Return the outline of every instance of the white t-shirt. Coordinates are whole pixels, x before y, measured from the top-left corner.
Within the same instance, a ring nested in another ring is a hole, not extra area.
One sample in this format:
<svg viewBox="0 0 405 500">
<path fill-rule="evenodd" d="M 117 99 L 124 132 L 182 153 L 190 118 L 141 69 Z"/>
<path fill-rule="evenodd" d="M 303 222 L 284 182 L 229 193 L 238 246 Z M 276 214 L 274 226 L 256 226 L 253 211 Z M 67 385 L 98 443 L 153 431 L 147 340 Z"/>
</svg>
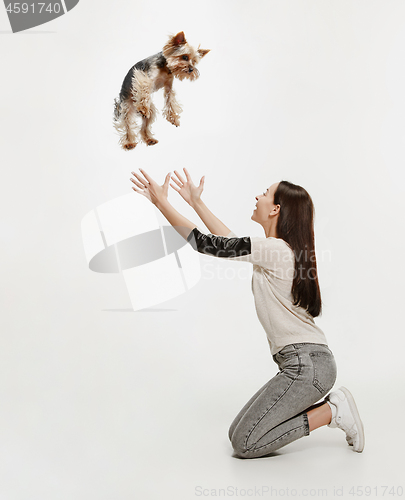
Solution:
<svg viewBox="0 0 405 500">
<path fill-rule="evenodd" d="M 187 239 L 197 251 L 205 254 L 237 261 L 251 262 L 253 266 L 252 287 L 258 318 L 266 333 L 272 356 L 288 344 L 305 342 L 323 344 L 328 345 L 324 332 L 315 324 L 313 316 L 302 307 L 293 305 L 293 297 L 291 292 L 295 269 L 294 255 L 290 246 L 281 238 L 248 237 L 238 238 L 232 231 L 225 237 L 211 234 L 205 235 L 198 228 L 194 228 Z"/>
</svg>

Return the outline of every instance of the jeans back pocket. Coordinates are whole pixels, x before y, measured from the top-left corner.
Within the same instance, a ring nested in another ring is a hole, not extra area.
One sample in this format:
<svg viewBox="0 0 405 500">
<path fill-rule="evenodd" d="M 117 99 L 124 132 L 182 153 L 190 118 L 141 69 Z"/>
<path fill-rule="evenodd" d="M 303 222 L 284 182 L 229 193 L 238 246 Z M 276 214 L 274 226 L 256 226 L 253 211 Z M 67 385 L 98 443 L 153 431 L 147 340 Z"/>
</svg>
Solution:
<svg viewBox="0 0 405 500">
<path fill-rule="evenodd" d="M 318 351 L 309 353 L 310 358 L 313 366 L 313 386 L 319 390 L 322 395 L 327 393 L 333 386 L 336 380 L 337 371 L 335 362 L 332 352 Z"/>
</svg>

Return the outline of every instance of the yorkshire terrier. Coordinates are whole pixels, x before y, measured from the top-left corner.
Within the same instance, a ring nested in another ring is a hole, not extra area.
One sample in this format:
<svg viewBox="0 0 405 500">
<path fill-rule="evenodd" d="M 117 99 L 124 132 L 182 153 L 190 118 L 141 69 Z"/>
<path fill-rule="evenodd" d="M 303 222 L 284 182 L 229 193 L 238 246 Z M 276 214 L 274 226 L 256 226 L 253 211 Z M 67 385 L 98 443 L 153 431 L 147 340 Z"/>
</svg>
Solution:
<svg viewBox="0 0 405 500">
<path fill-rule="evenodd" d="M 183 32 L 179 32 L 176 36 L 170 37 L 162 51 L 136 63 L 129 71 L 124 80 L 118 99 L 115 99 L 114 118 L 114 126 L 120 136 L 120 145 L 125 150 L 131 150 L 137 146 L 137 133 L 139 129 L 136 122 L 136 116 L 142 116 L 142 123 L 140 129 L 140 139 L 149 146 L 159 142 L 153 137 L 150 126 L 156 120 L 157 110 L 152 101 L 151 94 L 163 87 L 164 93 L 164 102 L 163 115 L 169 122 L 178 127 L 180 123 L 179 119 L 182 108 L 176 100 L 174 91 L 172 87 L 174 77 L 182 80 L 186 78 L 194 82 L 199 76 L 199 72 L 195 65 L 211 50 L 195 49 L 187 43 Z"/>
</svg>

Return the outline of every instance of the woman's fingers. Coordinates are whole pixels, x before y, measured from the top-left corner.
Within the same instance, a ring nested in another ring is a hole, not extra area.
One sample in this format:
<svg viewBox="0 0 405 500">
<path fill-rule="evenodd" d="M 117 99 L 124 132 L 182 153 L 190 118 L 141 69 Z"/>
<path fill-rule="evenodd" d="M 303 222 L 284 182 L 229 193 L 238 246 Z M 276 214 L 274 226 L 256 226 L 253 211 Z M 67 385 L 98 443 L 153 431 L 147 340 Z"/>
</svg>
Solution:
<svg viewBox="0 0 405 500">
<path fill-rule="evenodd" d="M 146 187 L 148 186 L 148 182 L 147 182 L 143 179 L 141 178 L 143 177 L 139 176 L 140 175 L 134 172 L 131 172 L 145 188 Z"/>
<path fill-rule="evenodd" d="M 175 169 L 174 172 L 181 182 L 182 183 L 183 183 L 184 185 L 185 181 L 181 175 L 180 175 Z"/>
<path fill-rule="evenodd" d="M 177 179 L 173 177 L 172 179 L 181 189 L 182 185 Z"/>
<path fill-rule="evenodd" d="M 185 180 L 181 174 L 176 170 L 174 170 L 175 177 L 169 172 L 165 178 L 164 184 L 161 186 L 157 186 L 156 182 L 140 167 L 139 170 L 144 177 L 135 172 L 131 172 L 136 179 L 129 179 L 136 187 L 131 188 L 135 191 L 148 197 L 152 196 L 153 199 L 158 198 L 163 194 L 163 196 L 167 197 L 167 190 L 169 185 L 176 191 L 182 195 L 186 200 L 196 188 L 193 183 L 189 174 L 186 168 L 183 168 L 187 180 Z M 205 177 L 203 176 L 197 189 L 202 189 Z"/>
<path fill-rule="evenodd" d="M 148 197 L 148 192 L 146 188 L 142 185 L 138 183 L 132 179 L 130 179 L 131 181 L 139 187 L 141 188 L 139 189 L 137 188 L 132 186 L 132 189 L 136 192 L 150 199 L 149 195 Z"/>
<path fill-rule="evenodd" d="M 164 183 L 162 187 L 164 192 L 165 192 L 167 198 L 168 189 L 169 187 L 169 183 L 171 176 L 171 172 L 170 172 L 166 175 Z"/>
<path fill-rule="evenodd" d="M 186 181 L 175 169 L 174 172 L 180 181 L 177 181 L 173 176 L 173 179 L 180 188 L 181 188 L 187 185 L 190 187 L 193 187 L 194 185 L 190 176 L 186 168 L 183 168 L 184 171 L 186 176 Z"/>
<path fill-rule="evenodd" d="M 145 183 L 147 182 L 145 178 L 144 180 L 138 173 L 131 171 L 131 173 L 135 176 L 136 176 L 141 179 L 143 179 L 141 180 Z"/>
<path fill-rule="evenodd" d="M 184 166 L 183 169 L 185 173 L 187 180 L 192 183 L 192 181 L 191 177 L 188 172 L 186 168 Z"/>
<path fill-rule="evenodd" d="M 137 186 L 140 188 L 144 188 L 144 186 L 135 180 L 131 178 L 130 180 Z"/>
<path fill-rule="evenodd" d="M 153 180 L 143 169 L 139 168 L 139 169 L 142 173 L 149 183 L 155 182 Z"/>
</svg>

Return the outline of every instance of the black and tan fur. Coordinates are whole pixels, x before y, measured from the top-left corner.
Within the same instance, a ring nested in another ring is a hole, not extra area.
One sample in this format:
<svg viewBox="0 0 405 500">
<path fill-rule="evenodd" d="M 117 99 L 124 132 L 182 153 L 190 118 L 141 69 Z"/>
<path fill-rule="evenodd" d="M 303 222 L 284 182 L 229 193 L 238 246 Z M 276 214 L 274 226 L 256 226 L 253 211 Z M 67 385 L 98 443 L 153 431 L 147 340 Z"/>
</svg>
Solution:
<svg viewBox="0 0 405 500">
<path fill-rule="evenodd" d="M 198 48 L 197 51 L 187 43 L 183 32 L 179 32 L 176 36 L 170 37 L 162 51 L 137 63 L 130 69 L 123 82 L 119 97 L 115 99 L 114 118 L 114 126 L 120 136 L 120 145 L 125 150 L 130 150 L 136 147 L 139 138 L 148 145 L 155 145 L 158 141 L 153 137 L 150 126 L 156 120 L 157 110 L 152 101 L 151 95 L 163 87 L 164 98 L 163 116 L 171 123 L 176 126 L 180 125 L 179 117 L 182 109 L 176 98 L 172 87 L 174 78 L 181 80 L 186 78 L 194 82 L 199 76 L 199 72 L 195 65 L 210 51 Z M 136 117 L 141 117 L 141 124 L 140 129 L 136 121 Z"/>
</svg>

